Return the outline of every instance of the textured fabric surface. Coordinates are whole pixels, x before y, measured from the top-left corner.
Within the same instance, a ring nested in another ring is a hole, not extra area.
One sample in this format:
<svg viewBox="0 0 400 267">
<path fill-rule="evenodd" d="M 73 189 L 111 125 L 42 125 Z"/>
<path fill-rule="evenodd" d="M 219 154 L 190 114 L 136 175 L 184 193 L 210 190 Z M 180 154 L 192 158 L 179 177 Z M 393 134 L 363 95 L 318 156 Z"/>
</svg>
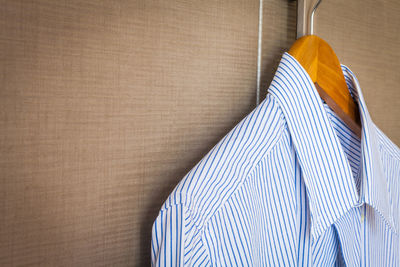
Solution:
<svg viewBox="0 0 400 267">
<path fill-rule="evenodd" d="M 400 193 L 400 150 L 372 121 L 368 111 L 357 78 L 347 66 L 341 65 L 350 92 L 359 106 L 362 125 L 361 141 L 320 97 L 310 77 L 297 60 L 285 52 L 281 60 L 265 100 L 239 123 L 190 170 L 167 199 L 153 225 L 152 262 L 154 266 L 336 266 L 398 266 L 400 262 L 399 215 Z"/>
</svg>

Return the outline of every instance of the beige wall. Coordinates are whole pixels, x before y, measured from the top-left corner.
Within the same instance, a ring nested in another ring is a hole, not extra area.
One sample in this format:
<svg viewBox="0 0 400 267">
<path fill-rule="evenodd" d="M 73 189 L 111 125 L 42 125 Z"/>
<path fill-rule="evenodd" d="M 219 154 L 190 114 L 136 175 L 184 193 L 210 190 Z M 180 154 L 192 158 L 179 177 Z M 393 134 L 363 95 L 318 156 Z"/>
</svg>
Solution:
<svg viewBox="0 0 400 267">
<path fill-rule="evenodd" d="M 259 0 L 193 1 L 121 1 L 77 0 L 69 1 L 47 0 L 28 1 L 18 0 L 0 0 L 0 249 L 0 266 L 34 265 L 55 266 L 144 266 L 149 264 L 151 226 L 163 201 L 179 180 L 237 123 L 255 107 Z M 399 49 L 400 2 L 394 0 L 340 1 L 323 1 L 316 16 L 315 33 L 329 42 L 337 53 L 340 60 L 355 72 L 360 82 L 371 114 L 376 123 L 396 144 L 400 145 L 400 90 L 400 56 Z M 264 0 L 262 71 L 262 99 L 272 78 L 282 53 L 295 41 L 296 2 L 285 0 Z"/>
</svg>

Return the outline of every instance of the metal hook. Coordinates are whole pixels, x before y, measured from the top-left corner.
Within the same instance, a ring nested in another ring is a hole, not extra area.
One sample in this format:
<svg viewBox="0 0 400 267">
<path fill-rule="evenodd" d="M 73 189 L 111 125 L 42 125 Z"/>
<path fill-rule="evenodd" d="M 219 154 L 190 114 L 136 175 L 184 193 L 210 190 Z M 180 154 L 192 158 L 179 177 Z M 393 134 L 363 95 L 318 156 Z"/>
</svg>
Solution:
<svg viewBox="0 0 400 267">
<path fill-rule="evenodd" d="M 318 1 L 315 5 L 311 13 L 310 20 L 310 35 L 313 35 L 313 28 L 314 14 L 317 8 L 321 2 L 323 0 L 318 0 Z"/>
</svg>

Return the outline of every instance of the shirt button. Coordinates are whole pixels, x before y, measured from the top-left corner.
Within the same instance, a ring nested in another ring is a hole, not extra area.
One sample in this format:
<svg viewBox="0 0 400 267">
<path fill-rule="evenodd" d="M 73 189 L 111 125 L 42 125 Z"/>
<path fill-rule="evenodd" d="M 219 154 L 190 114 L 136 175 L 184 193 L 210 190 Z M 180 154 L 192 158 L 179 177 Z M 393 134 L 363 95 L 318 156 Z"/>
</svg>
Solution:
<svg viewBox="0 0 400 267">
<path fill-rule="evenodd" d="M 362 212 L 361 215 L 361 222 L 364 222 L 365 218 L 364 212 Z"/>
<path fill-rule="evenodd" d="M 363 206 L 364 202 L 363 198 L 362 200 L 360 200 L 353 206 L 356 208 Z"/>
</svg>

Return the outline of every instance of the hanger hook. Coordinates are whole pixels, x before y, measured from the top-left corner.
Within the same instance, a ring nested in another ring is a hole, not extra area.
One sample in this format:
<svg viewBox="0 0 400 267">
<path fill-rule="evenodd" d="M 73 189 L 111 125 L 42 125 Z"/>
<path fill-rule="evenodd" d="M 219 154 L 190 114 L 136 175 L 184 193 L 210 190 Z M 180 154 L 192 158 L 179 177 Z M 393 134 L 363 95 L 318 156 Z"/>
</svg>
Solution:
<svg viewBox="0 0 400 267">
<path fill-rule="evenodd" d="M 321 2 L 323 0 L 318 0 L 318 1 L 315 5 L 311 13 L 310 20 L 310 34 L 313 35 L 313 26 L 314 14 L 317 8 Z"/>
</svg>

